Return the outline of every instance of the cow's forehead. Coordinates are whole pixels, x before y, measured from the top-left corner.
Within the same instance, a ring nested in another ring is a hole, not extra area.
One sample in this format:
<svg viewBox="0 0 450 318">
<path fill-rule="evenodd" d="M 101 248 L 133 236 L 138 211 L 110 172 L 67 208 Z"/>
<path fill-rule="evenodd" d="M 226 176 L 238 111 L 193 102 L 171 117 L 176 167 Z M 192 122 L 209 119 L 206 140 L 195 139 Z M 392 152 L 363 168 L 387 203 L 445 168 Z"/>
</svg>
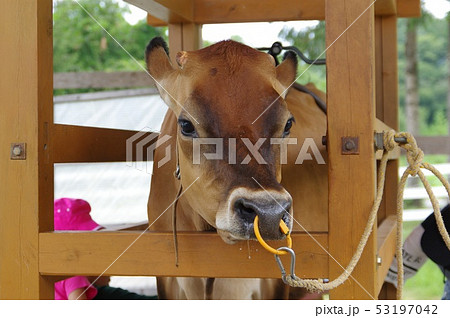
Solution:
<svg viewBox="0 0 450 318">
<path fill-rule="evenodd" d="M 194 79 L 200 76 L 208 76 L 221 79 L 230 78 L 241 72 L 247 72 L 253 69 L 253 73 L 262 75 L 267 78 L 276 76 L 274 62 L 271 56 L 247 46 L 237 42 L 228 40 L 230 41 L 223 41 L 197 51 L 183 52 L 182 56 L 183 68 L 183 72 Z"/>
<path fill-rule="evenodd" d="M 190 80 L 191 93 L 186 107 L 190 113 L 195 114 L 201 121 L 212 129 L 221 130 L 221 134 L 239 127 L 250 127 L 253 131 L 262 125 L 270 127 L 272 123 L 278 120 L 281 112 L 286 110 L 284 103 L 275 89 L 276 73 L 275 67 L 269 55 L 258 51 L 242 44 L 232 41 L 223 41 L 201 50 L 186 53 L 183 71 Z M 253 123 L 258 118 L 257 122 Z"/>
<path fill-rule="evenodd" d="M 226 63 L 230 67 L 230 71 L 233 71 L 233 66 L 239 67 L 240 63 L 248 59 L 253 61 L 257 63 L 265 59 L 270 65 L 270 57 L 266 54 L 238 42 L 229 40 L 227 41 L 222 41 L 210 46 L 203 49 L 192 52 L 189 52 L 189 54 L 195 54 L 199 58 L 205 61 L 214 59 L 218 59 Z"/>
</svg>

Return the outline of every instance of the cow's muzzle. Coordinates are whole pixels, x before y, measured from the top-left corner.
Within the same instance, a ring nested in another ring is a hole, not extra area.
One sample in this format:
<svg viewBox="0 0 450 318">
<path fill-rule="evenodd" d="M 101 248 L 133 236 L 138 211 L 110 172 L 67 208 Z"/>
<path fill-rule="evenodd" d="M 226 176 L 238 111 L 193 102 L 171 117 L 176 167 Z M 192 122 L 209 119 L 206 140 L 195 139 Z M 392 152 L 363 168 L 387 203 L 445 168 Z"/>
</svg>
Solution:
<svg viewBox="0 0 450 318">
<path fill-rule="evenodd" d="M 263 238 L 267 240 L 277 240 L 281 239 L 285 236 L 280 230 L 280 221 L 283 220 L 290 229 L 292 225 L 290 212 L 292 205 L 292 198 L 286 193 L 281 193 L 277 191 L 271 191 L 266 193 L 258 192 L 256 194 L 250 192 L 248 195 L 236 197 L 232 206 L 237 217 L 244 227 L 248 229 L 248 234 L 251 238 L 255 238 L 253 225 L 256 214 L 259 219 L 259 229 Z"/>
</svg>

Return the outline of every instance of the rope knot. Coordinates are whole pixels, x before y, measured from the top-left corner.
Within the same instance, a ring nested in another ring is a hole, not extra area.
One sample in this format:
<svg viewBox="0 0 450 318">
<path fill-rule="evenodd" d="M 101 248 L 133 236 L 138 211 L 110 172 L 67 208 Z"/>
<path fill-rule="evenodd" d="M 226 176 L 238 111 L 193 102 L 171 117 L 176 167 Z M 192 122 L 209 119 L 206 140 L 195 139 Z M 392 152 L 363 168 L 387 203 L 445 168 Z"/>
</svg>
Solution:
<svg viewBox="0 0 450 318">
<path fill-rule="evenodd" d="M 420 170 L 423 166 L 423 161 L 424 155 L 423 151 L 419 148 L 415 139 L 411 134 L 407 132 L 397 133 L 396 137 L 402 137 L 406 138 L 406 144 L 400 144 L 400 147 L 404 148 L 407 152 L 408 169 L 408 173 L 412 176 L 416 176 Z"/>
<path fill-rule="evenodd" d="M 397 144 L 395 141 L 396 132 L 393 130 L 388 130 L 390 131 L 385 131 L 383 136 L 384 142 L 384 146 L 385 150 L 390 151 L 392 151 L 395 147 Z"/>
</svg>

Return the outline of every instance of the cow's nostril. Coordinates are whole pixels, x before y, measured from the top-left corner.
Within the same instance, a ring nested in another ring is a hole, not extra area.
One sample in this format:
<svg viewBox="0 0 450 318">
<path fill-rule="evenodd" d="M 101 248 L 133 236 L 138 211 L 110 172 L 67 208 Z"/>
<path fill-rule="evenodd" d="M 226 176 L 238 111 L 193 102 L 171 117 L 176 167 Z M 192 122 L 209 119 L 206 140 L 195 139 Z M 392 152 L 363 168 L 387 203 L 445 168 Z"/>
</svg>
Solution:
<svg viewBox="0 0 450 318">
<path fill-rule="evenodd" d="M 242 219 L 248 223 L 253 223 L 256 215 L 256 212 L 254 208 L 251 204 L 246 204 L 245 200 L 241 199 L 237 199 L 234 205 L 234 209 L 238 216 Z"/>
</svg>

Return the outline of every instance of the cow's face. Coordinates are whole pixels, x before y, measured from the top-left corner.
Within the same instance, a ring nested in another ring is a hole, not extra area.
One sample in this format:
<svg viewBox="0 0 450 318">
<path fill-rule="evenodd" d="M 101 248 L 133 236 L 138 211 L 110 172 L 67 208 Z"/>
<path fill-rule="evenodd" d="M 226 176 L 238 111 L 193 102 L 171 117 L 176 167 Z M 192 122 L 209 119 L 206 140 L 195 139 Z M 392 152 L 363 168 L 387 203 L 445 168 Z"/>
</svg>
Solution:
<svg viewBox="0 0 450 318">
<path fill-rule="evenodd" d="M 192 52 L 181 52 L 177 54 L 178 67 L 173 67 L 168 57 L 166 46 L 161 38 L 152 39 L 147 49 L 146 56 L 149 73 L 156 79 L 161 96 L 178 118 L 177 146 L 182 183 L 185 189 L 192 184 L 191 188 L 184 194 L 191 207 L 216 229 L 223 239 L 229 243 L 254 237 L 253 222 L 257 214 L 261 233 L 265 239 L 282 239 L 279 224 L 282 218 L 291 228 L 292 199 L 288 192 L 281 186 L 280 145 L 289 134 L 289 130 L 294 121 L 284 100 L 286 89 L 295 80 L 296 66 L 296 57 L 290 54 L 277 68 L 270 56 L 233 41 L 221 42 L 207 48 Z"/>
</svg>

